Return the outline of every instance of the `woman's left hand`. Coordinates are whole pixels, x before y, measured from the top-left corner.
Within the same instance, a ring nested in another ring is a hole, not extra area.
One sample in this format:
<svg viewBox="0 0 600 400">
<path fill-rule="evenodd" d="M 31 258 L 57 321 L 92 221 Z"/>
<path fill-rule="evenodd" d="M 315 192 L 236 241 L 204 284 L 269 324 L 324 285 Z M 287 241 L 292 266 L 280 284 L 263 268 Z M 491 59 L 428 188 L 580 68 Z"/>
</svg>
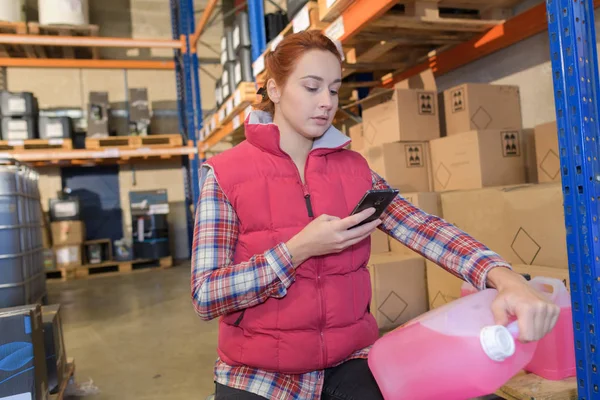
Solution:
<svg viewBox="0 0 600 400">
<path fill-rule="evenodd" d="M 518 321 L 519 333 L 519 340 L 523 342 L 537 341 L 550 332 L 555 325 L 559 315 L 560 308 L 550 301 L 546 297 L 530 286 L 522 276 L 506 268 L 498 267 L 488 272 L 487 283 L 498 290 L 498 294 L 492 305 L 492 309 L 497 325 L 507 325 L 511 317 L 515 317 Z"/>
</svg>

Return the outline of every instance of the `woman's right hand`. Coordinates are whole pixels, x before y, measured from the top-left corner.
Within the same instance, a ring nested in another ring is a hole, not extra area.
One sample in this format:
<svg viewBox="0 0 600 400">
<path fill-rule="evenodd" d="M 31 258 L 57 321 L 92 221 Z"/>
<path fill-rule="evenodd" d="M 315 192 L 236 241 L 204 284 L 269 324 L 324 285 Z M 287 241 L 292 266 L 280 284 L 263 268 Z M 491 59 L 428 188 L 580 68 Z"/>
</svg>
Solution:
<svg viewBox="0 0 600 400">
<path fill-rule="evenodd" d="M 382 221 L 378 219 L 355 228 L 351 228 L 375 213 L 375 208 L 370 208 L 361 212 L 342 219 L 333 216 L 325 215 L 321 215 L 311 222 L 301 231 L 286 243 L 288 249 L 292 256 L 293 265 L 296 267 L 311 257 L 334 253 L 338 253 L 370 236 Z"/>
</svg>

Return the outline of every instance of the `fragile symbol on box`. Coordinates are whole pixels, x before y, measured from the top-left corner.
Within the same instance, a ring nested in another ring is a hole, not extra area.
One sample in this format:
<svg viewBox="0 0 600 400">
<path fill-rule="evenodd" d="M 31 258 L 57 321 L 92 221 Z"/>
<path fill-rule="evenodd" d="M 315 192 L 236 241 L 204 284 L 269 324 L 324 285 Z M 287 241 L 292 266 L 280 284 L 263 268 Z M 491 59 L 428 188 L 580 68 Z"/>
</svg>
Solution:
<svg viewBox="0 0 600 400">
<path fill-rule="evenodd" d="M 516 157 L 520 156 L 519 133 L 518 131 L 506 131 L 501 133 L 502 137 L 503 155 L 505 157 Z"/>
<path fill-rule="evenodd" d="M 392 323 L 396 322 L 407 308 L 409 304 L 397 294 L 393 290 L 381 304 L 378 310 L 382 315 Z"/>
<path fill-rule="evenodd" d="M 465 111 L 464 98 L 464 92 L 462 88 L 460 88 L 451 92 L 452 104 L 452 111 L 455 112 Z"/>
<path fill-rule="evenodd" d="M 519 228 L 511 244 L 511 248 L 520 260 L 525 264 L 532 265 L 541 250 L 541 246 L 535 241 L 531 235 L 522 228 Z"/>
<path fill-rule="evenodd" d="M 408 168 L 417 167 L 424 167 L 423 160 L 423 150 L 422 145 L 405 145 L 405 151 L 406 159 Z"/>
<path fill-rule="evenodd" d="M 560 172 L 560 160 L 558 155 L 553 150 L 549 150 L 543 159 L 540 164 L 540 168 L 549 178 L 553 180 L 557 178 Z"/>
<path fill-rule="evenodd" d="M 433 94 L 429 92 L 422 92 L 417 94 L 418 98 L 419 109 L 418 111 L 420 115 L 435 115 L 435 112 L 433 98 Z"/>
</svg>

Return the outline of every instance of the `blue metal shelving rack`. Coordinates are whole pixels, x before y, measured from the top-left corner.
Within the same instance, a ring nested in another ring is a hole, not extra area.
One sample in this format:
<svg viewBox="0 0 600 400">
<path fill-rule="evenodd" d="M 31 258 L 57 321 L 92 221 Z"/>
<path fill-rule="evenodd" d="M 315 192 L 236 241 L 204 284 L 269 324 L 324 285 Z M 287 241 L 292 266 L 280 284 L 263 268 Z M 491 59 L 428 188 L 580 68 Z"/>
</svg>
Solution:
<svg viewBox="0 0 600 400">
<path fill-rule="evenodd" d="M 197 53 L 191 50 L 190 38 L 195 31 L 194 8 L 193 0 L 170 0 L 173 39 L 181 39 L 185 41 L 186 50 L 174 50 L 174 57 L 177 88 L 177 100 L 179 119 L 179 128 L 186 141 L 191 139 L 195 148 L 197 148 L 198 133 L 202 127 L 202 115 L 198 60 Z M 188 233 L 190 248 L 192 243 L 193 233 L 193 221 L 194 217 L 192 213 L 193 206 L 197 203 L 200 191 L 199 184 L 199 169 L 200 161 L 197 153 L 193 157 L 184 158 L 184 172 L 186 187 L 186 207 L 188 223 Z"/>
<path fill-rule="evenodd" d="M 600 377 L 598 373 L 600 346 L 597 331 L 600 327 L 599 281 L 600 265 L 600 224 L 598 220 L 600 197 L 600 165 L 598 161 L 600 139 L 598 118 L 600 114 L 598 102 L 599 87 L 593 0 L 546 0 L 550 43 L 550 56 L 552 66 L 564 201 L 564 207 L 571 288 L 577 369 L 578 396 L 580 400 L 600 399 Z"/>
</svg>

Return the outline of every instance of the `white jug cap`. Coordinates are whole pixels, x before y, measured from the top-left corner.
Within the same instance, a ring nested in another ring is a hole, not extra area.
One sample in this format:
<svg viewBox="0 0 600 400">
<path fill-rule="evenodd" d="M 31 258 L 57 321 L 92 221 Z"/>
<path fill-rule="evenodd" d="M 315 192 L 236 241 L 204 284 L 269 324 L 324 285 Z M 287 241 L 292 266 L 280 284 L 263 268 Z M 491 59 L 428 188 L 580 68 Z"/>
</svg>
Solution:
<svg viewBox="0 0 600 400">
<path fill-rule="evenodd" d="M 490 359 L 500 362 L 513 355 L 515 351 L 515 343 L 512 335 L 506 327 L 498 325 L 483 327 L 480 333 L 480 340 L 483 350 Z"/>
</svg>

